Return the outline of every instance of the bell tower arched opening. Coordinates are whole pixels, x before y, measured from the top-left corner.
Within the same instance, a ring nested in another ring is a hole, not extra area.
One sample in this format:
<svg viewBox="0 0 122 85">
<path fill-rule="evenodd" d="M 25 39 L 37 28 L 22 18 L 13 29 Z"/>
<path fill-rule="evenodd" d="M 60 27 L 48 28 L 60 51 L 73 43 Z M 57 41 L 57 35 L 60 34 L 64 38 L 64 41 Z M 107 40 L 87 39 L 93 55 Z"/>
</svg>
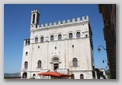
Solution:
<svg viewBox="0 0 122 85">
<path fill-rule="evenodd" d="M 36 27 L 36 29 L 38 24 L 39 26 L 39 22 L 40 14 L 38 10 L 33 10 L 31 13 L 31 25 L 32 27 Z"/>
</svg>

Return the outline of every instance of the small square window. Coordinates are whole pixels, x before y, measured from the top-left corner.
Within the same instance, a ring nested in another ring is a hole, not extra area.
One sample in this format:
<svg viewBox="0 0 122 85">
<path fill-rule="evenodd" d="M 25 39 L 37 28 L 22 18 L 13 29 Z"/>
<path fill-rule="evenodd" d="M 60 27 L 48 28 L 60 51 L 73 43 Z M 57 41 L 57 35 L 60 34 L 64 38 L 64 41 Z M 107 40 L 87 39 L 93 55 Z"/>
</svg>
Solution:
<svg viewBox="0 0 122 85">
<path fill-rule="evenodd" d="M 54 48 L 57 49 L 57 47 Z"/>
<path fill-rule="evenodd" d="M 74 45 L 72 45 L 72 48 L 74 48 Z"/>
<path fill-rule="evenodd" d="M 40 46 L 37 47 L 40 48 Z"/>
<path fill-rule="evenodd" d="M 25 53 L 27 57 L 28 53 L 28 52 Z"/>
</svg>

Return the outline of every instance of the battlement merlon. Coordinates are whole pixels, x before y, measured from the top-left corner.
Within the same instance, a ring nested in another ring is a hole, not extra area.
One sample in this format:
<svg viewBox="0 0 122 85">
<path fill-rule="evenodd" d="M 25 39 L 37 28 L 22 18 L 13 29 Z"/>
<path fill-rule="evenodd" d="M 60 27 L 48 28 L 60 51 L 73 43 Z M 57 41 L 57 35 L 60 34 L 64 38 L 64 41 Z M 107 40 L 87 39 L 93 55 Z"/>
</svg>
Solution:
<svg viewBox="0 0 122 85">
<path fill-rule="evenodd" d="M 37 28 L 34 27 L 36 26 L 31 27 L 31 30 L 34 30 L 47 28 L 61 26 L 63 26 L 71 24 L 79 23 L 83 23 L 87 21 L 89 22 L 89 17 L 87 16 L 82 16 L 82 18 L 79 17 L 75 19 L 76 18 L 72 18 L 72 20 L 69 19 L 66 21 L 67 20 L 59 21 L 56 23 L 57 22 L 50 23 L 52 22 L 43 24 L 37 26 Z"/>
<path fill-rule="evenodd" d="M 39 14 L 41 13 L 37 10 L 33 10 L 33 11 L 30 12 L 33 13 L 39 13 Z"/>
</svg>

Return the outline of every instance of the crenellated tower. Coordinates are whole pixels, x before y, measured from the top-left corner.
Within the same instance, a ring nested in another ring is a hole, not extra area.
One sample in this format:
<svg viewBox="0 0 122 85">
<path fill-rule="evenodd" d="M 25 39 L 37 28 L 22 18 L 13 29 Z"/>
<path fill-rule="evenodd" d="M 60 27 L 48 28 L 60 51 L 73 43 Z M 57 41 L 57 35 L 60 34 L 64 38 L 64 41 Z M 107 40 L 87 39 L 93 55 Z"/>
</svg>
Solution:
<svg viewBox="0 0 122 85">
<path fill-rule="evenodd" d="M 34 10 L 32 11 L 31 12 L 31 27 L 33 27 L 37 28 L 37 27 L 39 24 L 40 12 L 38 10 Z"/>
</svg>

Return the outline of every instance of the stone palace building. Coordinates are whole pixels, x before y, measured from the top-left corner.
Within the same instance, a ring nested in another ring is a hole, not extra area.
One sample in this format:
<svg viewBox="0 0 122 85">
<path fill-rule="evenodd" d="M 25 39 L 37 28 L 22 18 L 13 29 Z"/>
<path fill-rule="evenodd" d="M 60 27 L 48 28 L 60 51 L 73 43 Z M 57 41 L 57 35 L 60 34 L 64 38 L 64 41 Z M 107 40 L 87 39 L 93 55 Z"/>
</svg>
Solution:
<svg viewBox="0 0 122 85">
<path fill-rule="evenodd" d="M 28 39 L 24 39 L 23 55 L 22 59 L 21 76 L 22 78 L 26 78 L 29 79 L 35 77 L 33 76 L 38 76 L 38 73 L 50 71 L 56 71 L 67 74 L 71 74 L 73 76 L 70 78 L 75 79 L 93 79 L 94 59 L 93 52 L 92 33 L 90 24 L 89 17 L 87 16 L 80 18 L 78 17 L 77 19 L 73 18 L 71 21 L 70 19 L 56 22 L 52 23 L 48 23 L 39 25 L 40 12 L 37 10 L 33 10 L 31 13 L 31 17 L 30 34 L 30 38 Z"/>
</svg>

